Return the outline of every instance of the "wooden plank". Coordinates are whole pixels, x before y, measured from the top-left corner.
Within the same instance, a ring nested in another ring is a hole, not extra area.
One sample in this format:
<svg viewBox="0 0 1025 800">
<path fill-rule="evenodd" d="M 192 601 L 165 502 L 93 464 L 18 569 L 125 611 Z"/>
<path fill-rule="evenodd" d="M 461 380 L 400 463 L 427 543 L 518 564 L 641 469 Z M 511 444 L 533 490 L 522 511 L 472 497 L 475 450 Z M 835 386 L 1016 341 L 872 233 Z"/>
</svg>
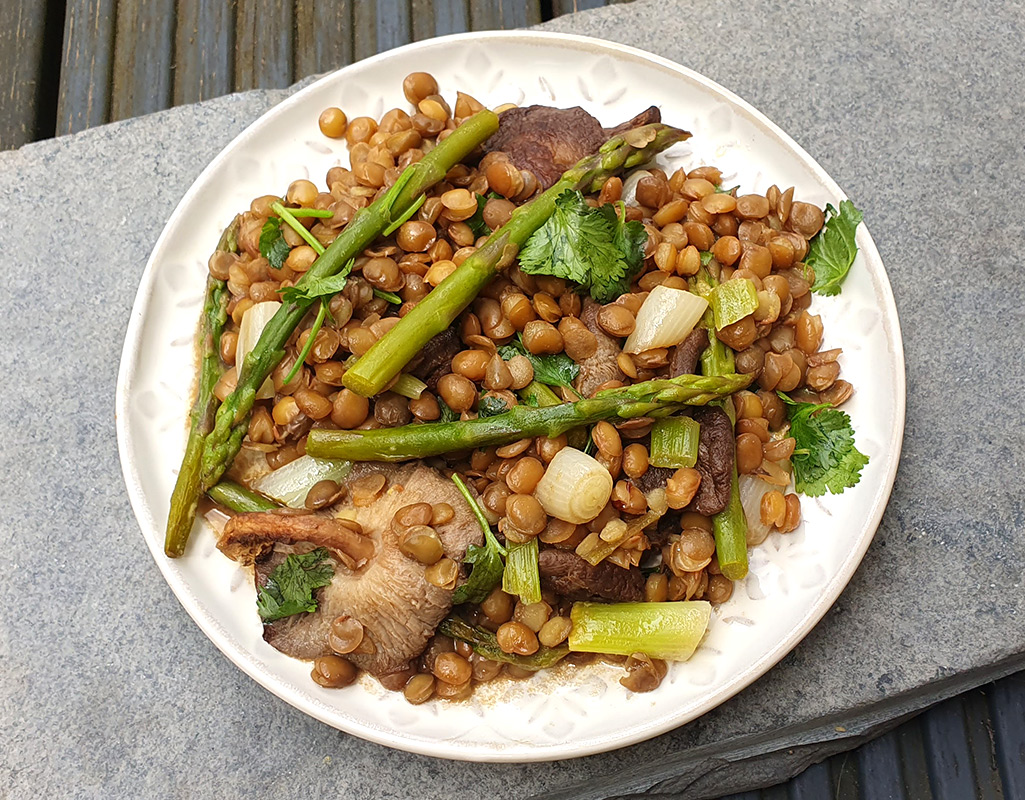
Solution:
<svg viewBox="0 0 1025 800">
<path fill-rule="evenodd" d="M 788 787 L 789 800 L 819 800 L 830 797 L 832 793 L 828 763 L 823 762 L 811 766 L 791 780 Z"/>
<path fill-rule="evenodd" d="M 177 20 L 174 52 L 173 105 L 187 104 L 230 93 L 233 85 L 234 13 L 231 0 L 178 0 Z"/>
<path fill-rule="evenodd" d="M 927 762 L 931 785 L 936 800 L 963 800 L 975 797 L 975 783 L 963 709 L 959 697 L 934 707 L 923 714 L 923 728 Z"/>
<path fill-rule="evenodd" d="M 920 717 L 904 724 L 894 732 L 902 765 L 905 790 L 910 800 L 933 798 L 929 777 Z"/>
<path fill-rule="evenodd" d="M 542 21 L 540 0 L 470 0 L 470 24 L 471 30 L 512 29 L 538 24 Z"/>
<path fill-rule="evenodd" d="M 369 57 L 377 53 L 376 3 L 371 0 L 357 0 L 354 6 L 353 25 L 353 48 L 354 60 L 358 61 Z"/>
<path fill-rule="evenodd" d="M 995 739 L 996 758 L 1003 786 L 1004 796 L 1010 800 L 1025 797 L 1025 673 L 1019 673 L 994 684 L 990 691 L 989 704 Z"/>
<path fill-rule="evenodd" d="M 980 689 L 962 695 L 969 743 L 976 783 L 977 800 L 1003 800 L 1004 796 L 1000 788 L 1000 777 L 997 767 L 994 749 L 994 740 L 992 724 L 987 704 L 986 694 Z"/>
<path fill-rule="evenodd" d="M 331 71 L 351 63 L 353 59 L 353 0 L 296 0 L 295 13 L 296 38 L 294 72 L 296 79 L 319 73 Z"/>
<path fill-rule="evenodd" d="M 172 70 L 174 43 L 175 0 L 136 0 L 132 2 L 118 2 L 117 7 L 110 112 L 110 120 L 123 119 L 168 108 L 172 103 Z"/>
<path fill-rule="evenodd" d="M 788 789 L 787 784 L 778 784 L 778 785 L 761 790 L 761 800 L 788 800 Z"/>
<path fill-rule="evenodd" d="M 604 0 L 553 0 L 553 8 L 554 16 L 558 16 L 579 11 L 588 10 L 603 7 L 611 3 Z"/>
<path fill-rule="evenodd" d="M 438 0 L 434 4 L 435 34 L 439 36 L 444 35 L 464 32 L 470 30 L 470 10 L 468 0 Z"/>
<path fill-rule="evenodd" d="M 376 24 L 377 54 L 408 43 L 412 41 L 412 31 L 409 0 L 376 0 L 377 11 L 376 16 Z"/>
<path fill-rule="evenodd" d="M 15 148 L 38 137 L 37 122 L 43 85 L 41 72 L 44 56 L 45 4 L 30 0 L 4 0 L 0 5 L 0 149 Z"/>
<path fill-rule="evenodd" d="M 256 88 L 284 88 L 293 81 L 293 32 L 294 26 L 293 5 L 291 0 L 237 0 L 234 83 L 236 92 Z"/>
<path fill-rule="evenodd" d="M 66 8 L 56 125 L 57 135 L 77 132 L 109 120 L 116 8 L 117 0 L 68 0 Z"/>
<path fill-rule="evenodd" d="M 855 752 L 839 753 L 828 760 L 832 791 L 829 796 L 834 800 L 859 800 L 859 786 L 858 773 L 856 765 L 857 756 Z"/>
<path fill-rule="evenodd" d="M 469 0 L 411 0 L 411 11 L 413 40 L 418 41 L 432 37 L 464 32 L 470 30 L 470 15 Z"/>
<path fill-rule="evenodd" d="M 858 759 L 859 781 L 863 800 L 906 800 L 898 742 L 895 733 L 889 733 L 862 746 L 857 752 Z"/>
</svg>

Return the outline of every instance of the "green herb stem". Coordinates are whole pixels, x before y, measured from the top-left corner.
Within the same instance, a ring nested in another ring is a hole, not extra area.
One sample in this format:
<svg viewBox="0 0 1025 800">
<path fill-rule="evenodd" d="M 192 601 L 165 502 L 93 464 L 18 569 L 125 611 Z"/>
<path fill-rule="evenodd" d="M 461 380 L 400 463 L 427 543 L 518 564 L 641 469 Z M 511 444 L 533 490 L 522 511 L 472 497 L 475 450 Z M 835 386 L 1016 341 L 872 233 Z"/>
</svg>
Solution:
<svg viewBox="0 0 1025 800">
<path fill-rule="evenodd" d="M 324 247 L 296 218 L 291 212 L 291 210 L 284 207 L 281 203 L 276 202 L 271 205 L 271 209 L 302 238 L 303 238 L 318 255 L 322 255 L 325 251 Z"/>
<path fill-rule="evenodd" d="M 305 344 L 288 374 L 282 383 L 286 385 L 290 384 L 302 366 L 309 355 L 315 342 L 315 338 L 322 326 L 326 316 L 327 310 L 327 302 L 323 297 L 319 303 L 318 311 L 313 323 L 309 331 L 309 335 Z"/>
</svg>

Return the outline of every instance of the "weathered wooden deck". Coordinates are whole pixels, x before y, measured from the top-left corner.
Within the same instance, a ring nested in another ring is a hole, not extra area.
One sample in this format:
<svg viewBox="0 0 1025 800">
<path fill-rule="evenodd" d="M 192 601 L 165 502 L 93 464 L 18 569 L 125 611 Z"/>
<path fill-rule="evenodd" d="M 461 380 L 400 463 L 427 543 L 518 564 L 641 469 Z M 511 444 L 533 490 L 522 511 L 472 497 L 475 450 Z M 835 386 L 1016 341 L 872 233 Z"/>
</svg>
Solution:
<svg viewBox="0 0 1025 800">
<path fill-rule="evenodd" d="M 448 33 L 524 27 L 569 12 L 622 0 L 248 0 L 0 0 L 0 149 L 233 92 L 259 87 L 283 87 L 305 76 L 335 68 L 406 43 Z M 942 704 L 852 753 L 834 756 L 782 786 L 735 796 L 735 800 L 971 800 L 1025 800 L 1025 672 Z"/>
<path fill-rule="evenodd" d="M 307 75 L 330 70 L 407 43 L 449 33 L 526 27 L 568 12 L 596 7 L 623 0 L 311 0 L 1 0 L 0 17 L 0 149 L 10 149 L 24 143 L 246 89 L 283 87 Z"/>
</svg>

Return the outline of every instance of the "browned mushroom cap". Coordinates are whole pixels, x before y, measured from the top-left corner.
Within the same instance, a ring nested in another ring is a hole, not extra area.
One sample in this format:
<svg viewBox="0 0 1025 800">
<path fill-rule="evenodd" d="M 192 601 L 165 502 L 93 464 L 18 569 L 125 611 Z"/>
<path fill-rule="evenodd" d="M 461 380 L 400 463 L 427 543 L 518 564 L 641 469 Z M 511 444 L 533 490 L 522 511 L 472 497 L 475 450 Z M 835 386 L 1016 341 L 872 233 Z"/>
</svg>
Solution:
<svg viewBox="0 0 1025 800">
<path fill-rule="evenodd" d="M 535 105 L 510 109 L 500 114 L 500 128 L 484 145 L 485 152 L 503 151 L 517 168 L 530 171 L 535 175 L 542 189 L 546 189 L 558 181 L 562 174 L 581 159 L 595 152 L 607 138 L 641 125 L 660 121 L 660 113 L 657 107 L 652 106 L 629 121 L 610 129 L 604 129 L 597 119 L 580 107 L 563 109 Z"/>
<path fill-rule="evenodd" d="M 334 508 L 359 522 L 363 536 L 348 527 L 347 521 L 308 514 L 290 515 L 276 512 L 242 515 L 229 522 L 219 544 L 226 555 L 244 563 L 254 563 L 256 584 L 260 587 L 294 547 L 325 546 L 351 569 L 337 568 L 330 585 L 318 590 L 316 612 L 287 617 L 264 626 L 264 639 L 286 655 L 311 660 L 331 653 L 332 622 L 344 615 L 363 626 L 367 647 L 345 655 L 355 665 L 379 676 L 401 670 L 422 651 L 451 606 L 452 591 L 433 584 L 426 579 L 426 565 L 403 550 L 396 514 L 418 503 L 432 509 L 437 504 L 448 504 L 442 520 L 431 524 L 448 558 L 461 563 L 468 545 L 482 543 L 481 528 L 453 482 L 438 471 L 415 461 L 400 465 L 356 463 L 346 481 L 347 496 Z"/>
<path fill-rule="evenodd" d="M 236 515 L 226 524 L 217 545 L 226 556 L 245 565 L 250 565 L 271 551 L 275 544 L 294 544 L 305 542 L 328 549 L 344 564 L 351 569 L 357 569 L 373 557 L 375 548 L 372 539 L 358 533 L 344 521 L 310 514 L 284 514 L 276 512 L 261 512 Z"/>
</svg>

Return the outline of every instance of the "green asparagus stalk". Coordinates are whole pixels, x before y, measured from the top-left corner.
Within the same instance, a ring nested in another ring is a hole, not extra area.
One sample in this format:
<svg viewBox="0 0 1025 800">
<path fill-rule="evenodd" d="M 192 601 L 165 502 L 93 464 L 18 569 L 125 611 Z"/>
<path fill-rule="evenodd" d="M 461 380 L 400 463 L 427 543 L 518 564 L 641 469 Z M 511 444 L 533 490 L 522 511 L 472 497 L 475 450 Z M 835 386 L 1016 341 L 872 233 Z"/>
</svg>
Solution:
<svg viewBox="0 0 1025 800">
<path fill-rule="evenodd" d="M 712 518 L 716 550 L 721 573 L 730 580 L 741 580 L 746 577 L 748 570 L 747 541 L 747 522 L 744 510 L 740 499 L 737 469 L 734 463 L 732 475 L 730 497 L 726 508 Z"/>
<path fill-rule="evenodd" d="M 594 398 L 547 407 L 535 408 L 522 404 L 495 416 L 464 421 L 444 422 L 355 431 L 316 429 L 311 430 L 306 443 L 306 454 L 317 457 L 349 459 L 355 461 L 399 461 L 428 457 L 454 451 L 508 444 L 524 438 L 543 435 L 553 437 L 577 427 L 605 419 L 644 416 L 657 409 L 706 404 L 746 387 L 752 380 L 751 374 L 714 377 L 684 375 L 677 378 L 656 380 L 601 392 Z"/>
<path fill-rule="evenodd" d="M 183 553 L 195 517 L 200 491 L 203 441 L 213 427 L 218 402 L 212 391 L 220 376 L 219 350 L 221 333 L 227 318 L 227 306 L 229 298 L 225 282 L 208 277 L 201 332 L 201 363 L 197 397 L 191 413 L 190 430 L 182 463 L 172 494 L 165 540 L 165 553 L 172 558 Z M 237 219 L 224 231 L 217 249 L 233 251 L 237 249 L 236 235 Z"/>
<path fill-rule="evenodd" d="M 553 390 L 546 385 L 535 380 L 519 391 L 520 399 L 529 405 L 536 407 L 549 407 L 561 404 L 562 400 L 557 396 Z"/>
<path fill-rule="evenodd" d="M 245 513 L 270 511 L 281 507 L 280 504 L 260 494 L 229 480 L 223 480 L 208 490 L 207 496 L 226 508 L 237 513 Z"/>
<path fill-rule="evenodd" d="M 165 550 L 169 556 L 181 555 L 193 524 L 198 496 L 215 485 L 234 459 L 248 430 L 249 419 L 257 391 L 283 357 L 288 339 L 308 311 L 313 301 L 300 295 L 297 299 L 285 302 L 265 328 L 258 343 L 241 364 L 236 388 L 217 411 L 211 426 L 199 426 L 190 440 L 168 522 Z M 378 200 L 360 211 L 296 284 L 297 289 L 336 274 L 385 230 L 417 204 L 425 191 L 444 178 L 445 174 L 497 130 L 498 117 L 486 109 L 466 121 L 419 162 L 406 169 L 391 189 Z"/>
<path fill-rule="evenodd" d="M 349 390 L 368 397 L 375 395 L 415 356 L 432 337 L 444 331 L 499 271 L 510 264 L 526 241 L 554 212 L 556 199 L 567 190 L 597 192 L 606 179 L 645 162 L 672 145 L 689 137 L 690 133 L 660 124 L 653 124 L 637 128 L 607 141 L 596 154 L 583 159 L 565 173 L 559 181 L 528 204 L 517 209 L 507 223 L 492 234 L 484 245 L 463 262 L 457 270 L 432 291 L 362 356 L 356 366 L 345 373 L 343 383 Z"/>
<path fill-rule="evenodd" d="M 471 625 L 455 615 L 444 620 L 438 625 L 438 632 L 446 636 L 469 643 L 476 653 L 490 660 L 510 664 L 533 671 L 550 667 L 569 654 L 569 649 L 565 644 L 554 647 L 540 646 L 537 652 L 529 656 L 506 653 L 498 644 L 495 634 L 483 628 Z"/>
<path fill-rule="evenodd" d="M 722 574 L 731 580 L 742 580 L 748 572 L 747 535 L 747 520 L 740 500 L 738 475 L 734 458 L 730 497 L 726 508 L 712 518 L 717 557 Z M 709 344 L 701 356 L 702 371 L 706 375 L 720 375 L 735 372 L 735 360 L 733 351 L 717 338 L 712 306 L 710 305 L 701 324 L 708 328 Z M 714 293 L 720 284 L 708 271 L 704 265 L 692 280 L 691 289 L 707 296 Z M 732 403 L 723 403 L 724 407 L 732 422 L 736 422 Z"/>
</svg>

